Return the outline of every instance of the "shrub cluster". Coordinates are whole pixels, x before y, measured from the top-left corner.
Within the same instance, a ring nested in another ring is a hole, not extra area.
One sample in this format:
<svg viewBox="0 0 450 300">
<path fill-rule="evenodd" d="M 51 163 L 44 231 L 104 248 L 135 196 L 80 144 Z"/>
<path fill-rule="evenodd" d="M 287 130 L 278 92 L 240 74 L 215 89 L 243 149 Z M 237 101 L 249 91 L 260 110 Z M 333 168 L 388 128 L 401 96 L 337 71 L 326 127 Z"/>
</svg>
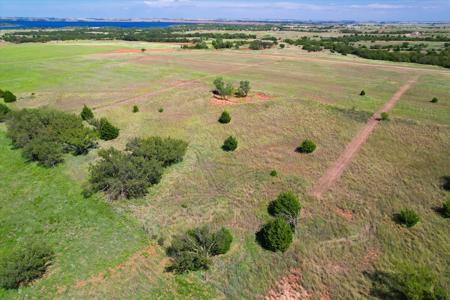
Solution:
<svg viewBox="0 0 450 300">
<path fill-rule="evenodd" d="M 225 138 L 224 145 L 223 143 L 222 148 L 224 151 L 231 152 L 237 149 L 238 144 L 237 140 L 233 136 L 229 136 L 226 140 Z"/>
<path fill-rule="evenodd" d="M 80 117 L 94 127 L 95 127 L 99 137 L 101 139 L 106 141 L 116 139 L 119 135 L 120 129 L 111 124 L 106 118 L 102 118 L 99 120 L 94 118 L 94 115 L 91 109 L 85 105 L 84 105 L 82 110 L 80 114 Z"/>
<path fill-rule="evenodd" d="M 113 149 L 99 151 L 101 159 L 98 163 L 90 166 L 89 192 L 105 192 L 112 201 L 121 198 L 133 198 L 145 196 L 149 186 L 159 183 L 161 179 L 165 167 L 169 166 L 182 160 L 187 148 L 187 143 L 183 141 L 169 138 L 152 137 L 145 139 L 135 138 L 126 145 L 126 152 Z"/>
<path fill-rule="evenodd" d="M 235 91 L 233 84 L 229 82 L 225 83 L 222 77 L 219 77 L 215 79 L 213 83 L 215 87 L 215 93 L 225 99 L 229 96 L 233 95 L 233 94 L 238 97 L 246 97 L 250 91 L 251 87 L 250 86 L 250 82 L 245 80 L 240 82 L 239 88 Z"/>
<path fill-rule="evenodd" d="M 185 273 L 189 271 L 206 270 L 208 269 L 211 262 L 210 257 L 227 253 L 230 249 L 233 238 L 230 231 L 226 228 L 222 228 L 217 231 L 212 231 L 210 227 L 204 226 L 187 231 L 184 235 L 174 237 L 171 245 L 167 251 L 172 258 L 172 264 L 168 269 L 177 273 Z"/>
<path fill-rule="evenodd" d="M 296 195 L 291 192 L 285 192 L 280 194 L 277 198 L 269 204 L 268 210 L 270 214 L 276 218 L 276 219 L 265 224 L 257 234 L 258 240 L 263 247 L 269 250 L 285 252 L 287 250 L 293 239 L 293 234 L 297 225 L 297 221 L 301 209 L 301 205 Z"/>
<path fill-rule="evenodd" d="M 17 97 L 11 92 L 7 90 L 4 91 L 0 90 L 0 98 L 3 98 L 4 102 L 7 103 L 15 102 L 17 99 Z"/>
<path fill-rule="evenodd" d="M 18 148 L 23 148 L 23 156 L 30 160 L 36 161 L 41 165 L 48 167 L 52 167 L 63 161 L 62 157 L 64 153 L 71 153 L 75 155 L 79 155 L 87 153 L 90 149 L 96 147 L 96 132 L 84 126 L 81 118 L 75 115 L 48 109 L 23 109 L 23 110 L 11 112 L 7 122 L 7 134 L 12 140 L 13 145 Z"/>
<path fill-rule="evenodd" d="M 409 228 L 414 226 L 415 225 L 420 221 L 420 218 L 418 214 L 414 211 L 410 209 L 403 209 L 397 214 L 395 216 L 396 221 L 401 224 Z"/>
<path fill-rule="evenodd" d="M 8 106 L 2 103 L 0 103 L 0 122 L 1 122 L 5 121 L 7 117 L 11 110 L 10 109 Z"/>
<path fill-rule="evenodd" d="M 316 144 L 311 140 L 307 139 L 302 142 L 302 143 L 297 149 L 298 152 L 303 153 L 309 153 L 307 154 L 314 152 L 316 148 Z"/>
<path fill-rule="evenodd" d="M 26 245 L 7 256 L 3 257 L 0 261 L 0 288 L 9 289 L 16 289 L 23 285 L 26 285 L 43 276 L 51 262 L 53 258 L 53 251 L 45 245 L 40 245 L 36 243 L 31 243 L 33 244 Z"/>
<path fill-rule="evenodd" d="M 94 115 L 91 109 L 85 105 L 84 104 L 82 111 L 81 110 L 80 116 L 83 120 L 87 121 L 93 119 L 94 117 Z"/>
</svg>

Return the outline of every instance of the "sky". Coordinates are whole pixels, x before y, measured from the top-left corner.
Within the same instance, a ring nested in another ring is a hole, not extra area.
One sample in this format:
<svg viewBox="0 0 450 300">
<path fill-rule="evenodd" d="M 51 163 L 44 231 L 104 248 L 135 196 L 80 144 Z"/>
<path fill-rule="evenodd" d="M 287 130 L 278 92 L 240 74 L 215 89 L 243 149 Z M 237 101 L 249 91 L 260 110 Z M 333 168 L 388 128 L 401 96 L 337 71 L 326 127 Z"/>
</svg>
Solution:
<svg viewBox="0 0 450 300">
<path fill-rule="evenodd" d="M 274 19 L 284 19 L 326 21 L 352 20 L 359 21 L 450 21 L 450 0 L 333 0 L 278 0 L 274 1 L 264 0 L 111 0 L 0 0 L 0 17 L 30 17 L 93 18 L 135 18 L 210 19 L 249 19 L 253 20 Z"/>
</svg>

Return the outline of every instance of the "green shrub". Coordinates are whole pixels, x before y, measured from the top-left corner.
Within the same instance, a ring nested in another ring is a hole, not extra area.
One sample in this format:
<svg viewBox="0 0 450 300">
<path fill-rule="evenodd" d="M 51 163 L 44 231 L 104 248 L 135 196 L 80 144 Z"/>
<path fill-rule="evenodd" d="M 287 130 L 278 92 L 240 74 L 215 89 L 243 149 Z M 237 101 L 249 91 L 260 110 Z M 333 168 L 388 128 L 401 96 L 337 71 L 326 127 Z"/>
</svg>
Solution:
<svg viewBox="0 0 450 300">
<path fill-rule="evenodd" d="M 316 144 L 311 140 L 307 139 L 302 142 L 302 143 L 297 149 L 298 152 L 303 153 L 311 153 L 315 151 L 316 147 Z"/>
<path fill-rule="evenodd" d="M 215 79 L 213 83 L 214 84 L 216 93 L 224 99 L 225 99 L 233 94 L 234 89 L 231 83 L 225 83 L 222 77 L 219 77 Z"/>
<path fill-rule="evenodd" d="M 402 209 L 395 217 L 396 221 L 399 223 L 404 225 L 409 228 L 410 227 L 412 227 L 417 224 L 420 220 L 420 218 L 416 212 L 410 209 Z"/>
<path fill-rule="evenodd" d="M 37 160 L 41 165 L 48 166 L 53 166 L 62 161 L 62 157 L 63 153 L 71 153 L 75 155 L 83 154 L 87 153 L 90 149 L 96 146 L 96 141 L 97 137 L 94 131 L 84 126 L 81 118 L 75 115 L 48 109 L 25 109 L 23 110 L 10 112 L 7 122 L 7 134 L 12 140 L 12 142 L 15 147 L 24 149 L 23 155 L 30 160 Z"/>
<path fill-rule="evenodd" d="M 90 189 L 94 192 L 102 191 L 106 193 L 109 199 L 114 200 L 121 198 L 132 198 L 141 197 L 147 194 L 147 190 L 150 185 L 159 183 L 163 173 L 162 163 L 154 159 L 149 160 L 140 156 L 136 156 L 110 148 L 107 150 L 101 150 L 99 153 L 101 160 L 94 165 L 90 165 L 90 176 L 89 181 L 90 185 Z"/>
<path fill-rule="evenodd" d="M 101 139 L 106 141 L 116 139 L 119 135 L 119 129 L 111 124 L 106 118 L 101 118 L 100 121 L 98 131 L 99 131 L 99 135 Z"/>
<path fill-rule="evenodd" d="M 228 152 L 233 151 L 237 149 L 238 143 L 236 139 L 232 136 L 229 136 L 227 139 L 226 138 L 222 147 L 223 150 Z"/>
<path fill-rule="evenodd" d="M 94 118 L 94 115 L 91 109 L 85 105 L 84 105 L 82 110 L 80 114 L 81 118 L 86 121 L 90 120 Z"/>
<path fill-rule="evenodd" d="M 230 114 L 226 111 L 223 111 L 223 112 L 218 120 L 220 123 L 225 124 L 230 123 L 231 119 L 231 118 Z"/>
<path fill-rule="evenodd" d="M 429 102 L 433 103 L 437 103 L 438 102 L 438 98 L 435 97 Z"/>
<path fill-rule="evenodd" d="M 277 171 L 276 170 L 272 170 L 270 173 L 270 176 L 275 177 L 277 176 Z"/>
<path fill-rule="evenodd" d="M 443 203 L 442 211 L 442 215 L 447 218 L 450 218 L 450 200 L 447 200 L 447 201 Z"/>
<path fill-rule="evenodd" d="M 8 106 L 2 103 L 0 103 L 0 122 L 3 122 L 7 117 L 7 116 L 10 112 L 11 111 Z"/>
<path fill-rule="evenodd" d="M 280 193 L 277 199 L 270 203 L 268 210 L 269 210 L 269 213 L 278 218 L 282 218 L 290 225 L 292 229 L 295 229 L 300 211 L 301 205 L 298 198 L 294 193 L 290 192 Z"/>
<path fill-rule="evenodd" d="M 383 121 L 387 121 L 391 118 L 389 118 L 389 114 L 386 112 L 382 112 L 381 115 L 381 120 Z"/>
<path fill-rule="evenodd" d="M 273 251 L 278 251 L 285 252 L 288 248 L 292 242 L 293 238 L 293 234 L 290 226 L 285 220 L 281 218 L 277 218 L 264 225 L 261 230 L 258 234 L 258 239 L 262 246 L 267 249 Z"/>
<path fill-rule="evenodd" d="M 360 96 L 365 96 L 366 94 L 364 90 L 363 89 L 360 93 Z"/>
<path fill-rule="evenodd" d="M 1 259 L 0 264 L 0 288 L 9 289 L 15 289 L 28 284 L 44 275 L 53 258 L 53 253 L 51 249 L 44 245 L 39 245 L 36 243 L 31 243 L 31 244 L 23 246 L 9 255 Z"/>
<path fill-rule="evenodd" d="M 240 97 L 246 97 L 248 94 L 250 90 L 250 82 L 248 81 L 240 81 L 240 85 L 236 93 L 237 96 Z"/>
<path fill-rule="evenodd" d="M 5 103 L 9 103 L 14 102 L 18 99 L 17 98 L 12 92 L 6 90 L 6 91 L 3 92 L 3 98 Z"/>
<path fill-rule="evenodd" d="M 232 241 L 232 235 L 228 229 L 223 228 L 215 232 L 213 232 L 209 226 L 205 226 L 189 230 L 185 234 L 174 237 L 172 243 L 167 252 L 172 258 L 172 264 L 168 269 L 177 273 L 182 273 L 204 269 L 204 270 L 208 269 L 211 262 L 210 257 L 224 254 L 229 251 Z"/>
<path fill-rule="evenodd" d="M 185 154 L 187 150 L 188 143 L 182 140 L 170 138 L 152 137 L 147 138 L 136 138 L 131 140 L 126 146 L 126 150 L 131 152 L 133 156 L 143 157 L 148 160 L 156 160 L 162 163 L 163 166 L 166 167 L 171 165 L 182 161 Z"/>
<path fill-rule="evenodd" d="M 164 109 L 163 108 L 159 108 L 158 111 L 160 113 L 164 112 Z"/>
<path fill-rule="evenodd" d="M 284 49 L 285 48 L 285 44 L 282 43 L 279 45 L 280 49 Z"/>
<path fill-rule="evenodd" d="M 0 98 L 3 98 L 4 92 L 4 91 L 0 89 Z"/>
<path fill-rule="evenodd" d="M 139 107 L 135 105 L 136 106 L 133 106 L 132 112 L 135 113 L 139 112 Z"/>
</svg>

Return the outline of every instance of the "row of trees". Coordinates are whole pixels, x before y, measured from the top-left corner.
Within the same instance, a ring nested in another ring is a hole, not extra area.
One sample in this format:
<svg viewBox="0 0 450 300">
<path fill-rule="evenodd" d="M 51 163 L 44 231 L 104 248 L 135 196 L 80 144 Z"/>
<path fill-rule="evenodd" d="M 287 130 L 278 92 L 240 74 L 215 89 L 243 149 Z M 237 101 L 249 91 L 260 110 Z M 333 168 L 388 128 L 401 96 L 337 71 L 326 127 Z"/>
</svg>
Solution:
<svg viewBox="0 0 450 300">
<path fill-rule="evenodd" d="M 240 81 L 239 87 L 236 89 L 234 88 L 232 83 L 230 82 L 225 82 L 222 77 L 219 77 L 215 79 L 213 83 L 215 87 L 214 93 L 218 95 L 223 99 L 225 99 L 229 96 L 236 95 L 234 96 L 241 97 L 246 97 L 250 91 L 251 89 L 250 82 L 245 80 L 244 81 Z"/>
</svg>

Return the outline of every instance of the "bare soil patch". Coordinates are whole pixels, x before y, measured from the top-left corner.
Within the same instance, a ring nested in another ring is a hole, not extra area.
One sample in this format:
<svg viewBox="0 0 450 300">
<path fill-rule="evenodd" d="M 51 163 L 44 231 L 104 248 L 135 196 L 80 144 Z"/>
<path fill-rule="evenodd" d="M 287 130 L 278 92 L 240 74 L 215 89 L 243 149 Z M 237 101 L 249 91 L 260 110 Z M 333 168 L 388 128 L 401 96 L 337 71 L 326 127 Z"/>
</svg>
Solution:
<svg viewBox="0 0 450 300">
<path fill-rule="evenodd" d="M 306 289 L 301 286 L 300 282 L 302 277 L 301 276 L 300 269 L 296 268 L 291 270 L 290 274 L 284 277 L 279 281 L 276 284 L 268 293 L 265 298 L 265 300 L 282 300 L 305 299 L 310 299 L 311 296 Z"/>
<path fill-rule="evenodd" d="M 353 213 L 351 211 L 347 211 L 340 208 L 336 208 L 336 210 L 335 210 L 338 215 L 342 217 L 348 221 L 351 221 L 353 218 Z"/>
</svg>

